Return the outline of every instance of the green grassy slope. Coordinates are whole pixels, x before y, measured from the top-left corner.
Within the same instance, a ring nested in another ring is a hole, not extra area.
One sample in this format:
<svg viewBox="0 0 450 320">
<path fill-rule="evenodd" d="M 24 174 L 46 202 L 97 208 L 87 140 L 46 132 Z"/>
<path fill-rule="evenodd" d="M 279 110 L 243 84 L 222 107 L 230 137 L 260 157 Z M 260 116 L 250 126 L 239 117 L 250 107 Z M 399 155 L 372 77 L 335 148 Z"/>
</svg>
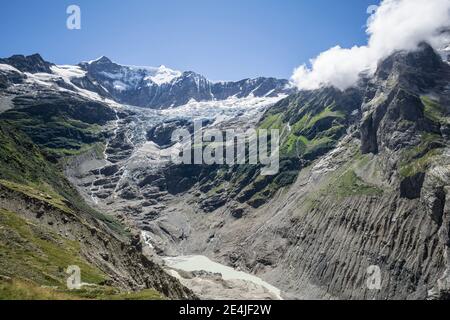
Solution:
<svg viewBox="0 0 450 320">
<path fill-rule="evenodd" d="M 0 299 L 161 299 L 162 295 L 153 290 L 146 290 L 142 292 L 128 294 L 104 283 L 109 278 L 103 272 L 83 258 L 79 244 L 53 232 L 50 227 L 31 222 L 19 214 L 0 208 Z M 104 222 L 112 232 L 123 237 L 128 237 L 125 227 L 110 217 L 89 208 L 78 193 L 64 177 L 59 166 L 48 161 L 40 148 L 33 143 L 29 137 L 8 121 L 0 120 L 0 185 L 7 190 L 11 190 L 54 208 L 67 215 L 81 215 Z M 82 281 L 91 284 L 79 291 L 68 291 L 65 282 L 68 276 L 64 270 L 70 265 L 79 265 L 83 271 Z"/>
</svg>

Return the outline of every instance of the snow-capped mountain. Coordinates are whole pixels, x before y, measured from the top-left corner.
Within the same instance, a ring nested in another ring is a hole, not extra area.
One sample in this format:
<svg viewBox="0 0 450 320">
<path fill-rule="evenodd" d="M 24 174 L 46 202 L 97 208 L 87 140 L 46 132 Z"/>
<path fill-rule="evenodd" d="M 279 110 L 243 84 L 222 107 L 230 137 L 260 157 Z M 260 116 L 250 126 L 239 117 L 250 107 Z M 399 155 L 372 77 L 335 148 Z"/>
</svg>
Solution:
<svg viewBox="0 0 450 320">
<path fill-rule="evenodd" d="M 123 91 L 138 87 L 138 86 L 143 84 L 147 86 L 157 85 L 160 86 L 164 84 L 169 83 L 176 78 L 180 77 L 183 73 L 168 68 L 164 66 L 156 67 L 147 67 L 123 66 L 112 63 L 108 58 L 104 56 L 94 61 L 80 63 L 81 67 L 92 75 L 108 84 L 110 81 L 115 90 Z"/>
<path fill-rule="evenodd" d="M 0 58 L 0 64 L 9 65 L 14 67 L 22 72 L 35 73 L 52 73 L 51 68 L 52 64 L 46 61 L 38 54 L 28 56 L 20 55 L 14 55 L 8 58 Z"/>
<path fill-rule="evenodd" d="M 248 79 L 237 82 L 221 82 L 215 83 L 196 73 L 189 71 L 183 72 L 170 69 L 164 66 L 156 67 L 141 67 L 120 65 L 113 62 L 105 56 L 93 61 L 80 63 L 79 67 L 86 72 L 86 77 L 76 80 L 77 85 L 85 89 L 94 91 L 113 99 L 118 102 L 131 105 L 156 109 L 164 109 L 184 105 L 194 100 L 198 102 L 220 100 L 224 100 L 234 96 L 238 98 L 243 98 L 251 96 L 258 97 L 273 97 L 282 94 L 287 94 L 293 91 L 287 80 L 282 80 L 271 78 Z"/>
<path fill-rule="evenodd" d="M 165 66 L 155 67 L 145 67 L 121 65 L 113 62 L 104 56 L 95 60 L 81 63 L 75 66 L 67 65 L 55 65 L 44 60 L 41 56 L 36 54 L 31 56 L 16 55 L 9 58 L 0 59 L 0 64 L 4 66 L 4 72 L 15 73 L 30 82 L 43 86 L 51 86 L 61 90 L 71 90 L 90 97 L 97 94 L 97 98 L 108 99 L 123 104 L 154 109 L 166 109 L 182 106 L 190 103 L 220 101 L 231 99 L 254 98 L 273 98 L 285 96 L 296 91 L 290 85 L 288 80 L 269 78 L 246 79 L 238 82 L 213 82 L 201 75 L 191 71 L 182 72 L 170 69 Z M 0 85 L 7 80 L 0 79 Z M 7 65 L 10 70 L 5 70 Z M 8 78 L 12 78 L 11 74 Z"/>
</svg>

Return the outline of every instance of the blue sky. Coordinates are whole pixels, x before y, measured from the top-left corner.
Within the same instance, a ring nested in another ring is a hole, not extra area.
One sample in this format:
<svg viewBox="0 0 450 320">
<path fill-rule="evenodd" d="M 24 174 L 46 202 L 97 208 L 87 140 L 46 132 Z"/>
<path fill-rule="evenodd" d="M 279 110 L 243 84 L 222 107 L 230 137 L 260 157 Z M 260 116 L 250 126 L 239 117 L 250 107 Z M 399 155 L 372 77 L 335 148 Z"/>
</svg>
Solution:
<svg viewBox="0 0 450 320">
<path fill-rule="evenodd" d="M 197 71 L 212 80 L 237 80 L 250 77 L 265 76 L 289 78 L 294 68 L 332 46 L 339 45 L 347 47 L 367 43 L 364 26 L 368 17 L 366 10 L 369 5 L 377 4 L 379 0 L 152 0 L 37 0 L 2 1 L 0 13 L 1 42 L 0 56 L 5 57 L 14 54 L 24 54 L 41 53 L 46 60 L 59 64 L 74 64 L 104 55 L 121 64 L 158 66 L 162 64 L 175 69 Z M 66 7 L 71 4 L 79 4 L 82 14 L 82 30 L 68 30 L 66 26 Z"/>
</svg>

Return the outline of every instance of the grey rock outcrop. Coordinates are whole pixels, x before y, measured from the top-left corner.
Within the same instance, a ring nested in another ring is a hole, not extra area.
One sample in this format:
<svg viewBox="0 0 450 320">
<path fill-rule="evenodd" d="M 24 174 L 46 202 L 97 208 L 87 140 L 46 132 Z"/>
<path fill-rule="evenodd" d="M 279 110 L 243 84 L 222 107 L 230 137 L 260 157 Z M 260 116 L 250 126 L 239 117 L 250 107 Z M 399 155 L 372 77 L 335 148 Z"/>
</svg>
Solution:
<svg viewBox="0 0 450 320">
<path fill-rule="evenodd" d="M 6 64 L 10 65 L 14 67 L 22 72 L 35 73 L 52 73 L 50 68 L 53 64 L 46 61 L 38 54 L 28 56 L 20 55 L 15 55 L 8 58 L 0 59 L 0 64 Z"/>
</svg>

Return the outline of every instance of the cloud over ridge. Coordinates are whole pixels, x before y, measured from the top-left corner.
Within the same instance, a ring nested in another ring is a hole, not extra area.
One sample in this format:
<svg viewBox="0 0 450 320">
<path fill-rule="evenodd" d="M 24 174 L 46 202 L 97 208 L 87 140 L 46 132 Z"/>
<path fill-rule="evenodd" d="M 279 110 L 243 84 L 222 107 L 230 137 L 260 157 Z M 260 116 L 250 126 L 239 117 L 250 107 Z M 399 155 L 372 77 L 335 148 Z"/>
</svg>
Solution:
<svg viewBox="0 0 450 320">
<path fill-rule="evenodd" d="M 310 90 L 317 89 L 323 86 L 333 86 L 339 89 L 344 90 L 356 84 L 362 71 L 373 75 L 379 61 L 399 50 L 415 50 L 420 42 L 426 41 L 431 44 L 434 48 L 439 49 L 450 41 L 448 34 L 442 34 L 441 30 L 450 27 L 450 0 L 383 0 L 379 7 L 369 18 L 366 32 L 368 36 L 368 43 L 364 46 L 355 46 L 351 48 L 344 48 L 336 46 L 320 54 L 315 58 L 311 60 L 311 67 L 303 65 L 295 69 L 291 79 L 292 83 L 300 89 Z"/>
</svg>

